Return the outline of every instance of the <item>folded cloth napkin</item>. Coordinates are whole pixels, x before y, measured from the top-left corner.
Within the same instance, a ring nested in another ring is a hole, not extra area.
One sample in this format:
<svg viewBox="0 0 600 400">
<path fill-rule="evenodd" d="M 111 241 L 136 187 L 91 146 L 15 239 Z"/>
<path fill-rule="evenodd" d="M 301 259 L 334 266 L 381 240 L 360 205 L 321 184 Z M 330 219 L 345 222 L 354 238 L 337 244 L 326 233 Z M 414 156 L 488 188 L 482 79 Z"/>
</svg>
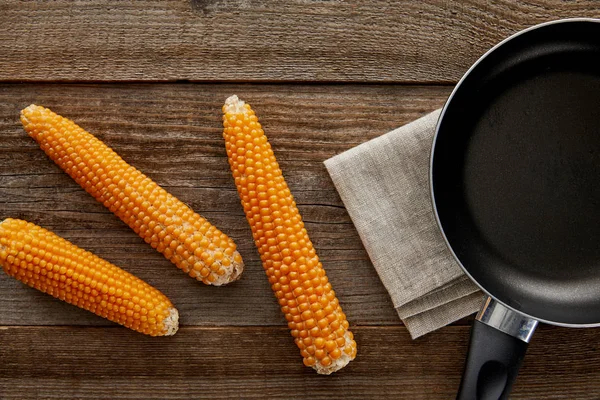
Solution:
<svg viewBox="0 0 600 400">
<path fill-rule="evenodd" d="M 413 339 L 446 325 L 478 310 L 482 302 L 483 297 L 477 286 L 466 277 L 446 246 L 435 220 L 429 189 L 429 159 L 437 120 L 440 114 L 439 109 L 417 120 L 358 146 L 325 161 L 325 165 L 379 276 L 390 295 L 395 308 Z"/>
</svg>

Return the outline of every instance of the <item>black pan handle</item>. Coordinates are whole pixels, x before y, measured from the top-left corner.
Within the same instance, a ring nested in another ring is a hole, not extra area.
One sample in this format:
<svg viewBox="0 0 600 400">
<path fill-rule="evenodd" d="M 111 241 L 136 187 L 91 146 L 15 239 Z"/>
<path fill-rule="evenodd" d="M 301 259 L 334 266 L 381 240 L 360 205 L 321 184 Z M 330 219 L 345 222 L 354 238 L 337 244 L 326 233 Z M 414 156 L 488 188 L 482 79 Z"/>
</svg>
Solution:
<svg viewBox="0 0 600 400">
<path fill-rule="evenodd" d="M 537 321 L 511 310 L 489 297 L 476 319 L 472 327 L 470 344 L 462 380 L 457 398 L 457 400 L 502 400 L 507 399 L 518 374 L 519 369 L 526 352 L 529 340 L 537 325 Z"/>
</svg>

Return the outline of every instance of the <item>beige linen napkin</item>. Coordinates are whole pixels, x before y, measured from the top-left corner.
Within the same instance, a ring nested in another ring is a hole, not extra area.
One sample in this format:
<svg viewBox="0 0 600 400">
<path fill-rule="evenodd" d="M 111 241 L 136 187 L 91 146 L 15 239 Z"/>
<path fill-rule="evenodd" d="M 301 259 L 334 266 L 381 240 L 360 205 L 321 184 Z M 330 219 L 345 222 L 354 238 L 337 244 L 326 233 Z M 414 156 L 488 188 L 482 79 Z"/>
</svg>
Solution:
<svg viewBox="0 0 600 400">
<path fill-rule="evenodd" d="M 357 230 L 375 268 L 390 296 L 398 314 L 406 326 L 413 339 L 446 325 L 478 310 L 483 298 L 481 292 L 464 274 L 447 248 L 435 221 L 428 183 L 429 160 L 435 128 L 441 110 L 436 110 L 420 119 L 360 145 L 325 161 L 325 165 Z"/>
</svg>

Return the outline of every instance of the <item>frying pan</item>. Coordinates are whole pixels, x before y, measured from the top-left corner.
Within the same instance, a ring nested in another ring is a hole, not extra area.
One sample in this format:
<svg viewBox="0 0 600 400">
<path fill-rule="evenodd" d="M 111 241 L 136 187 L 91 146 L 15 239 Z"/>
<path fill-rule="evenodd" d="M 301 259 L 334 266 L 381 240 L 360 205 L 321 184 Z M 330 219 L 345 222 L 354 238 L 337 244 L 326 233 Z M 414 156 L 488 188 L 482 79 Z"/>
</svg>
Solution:
<svg viewBox="0 0 600 400">
<path fill-rule="evenodd" d="M 431 158 L 430 179 L 435 214 L 446 243 L 466 274 L 489 296 L 472 327 L 470 345 L 458 399 L 507 399 L 529 342 L 539 321 L 569 327 L 600 327 L 600 19 L 570 19 L 541 24 L 513 35 L 490 50 L 472 66 L 450 95 L 438 122 Z"/>
</svg>

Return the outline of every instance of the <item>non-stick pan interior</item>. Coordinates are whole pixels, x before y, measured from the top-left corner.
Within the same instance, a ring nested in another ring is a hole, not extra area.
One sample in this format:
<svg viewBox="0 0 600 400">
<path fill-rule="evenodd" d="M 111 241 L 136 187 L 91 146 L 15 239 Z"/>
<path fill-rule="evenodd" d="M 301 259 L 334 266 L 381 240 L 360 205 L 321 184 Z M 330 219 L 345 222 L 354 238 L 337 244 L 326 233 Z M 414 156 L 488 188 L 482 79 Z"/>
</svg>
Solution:
<svg viewBox="0 0 600 400">
<path fill-rule="evenodd" d="M 481 60 L 462 81 L 447 104 L 439 124 L 432 161 L 432 180 L 434 201 L 442 229 L 451 248 L 467 272 L 482 288 L 507 305 L 542 320 L 566 324 L 600 324 L 600 23 L 591 21 L 572 21 L 548 25 L 526 32 L 506 42 Z"/>
</svg>

